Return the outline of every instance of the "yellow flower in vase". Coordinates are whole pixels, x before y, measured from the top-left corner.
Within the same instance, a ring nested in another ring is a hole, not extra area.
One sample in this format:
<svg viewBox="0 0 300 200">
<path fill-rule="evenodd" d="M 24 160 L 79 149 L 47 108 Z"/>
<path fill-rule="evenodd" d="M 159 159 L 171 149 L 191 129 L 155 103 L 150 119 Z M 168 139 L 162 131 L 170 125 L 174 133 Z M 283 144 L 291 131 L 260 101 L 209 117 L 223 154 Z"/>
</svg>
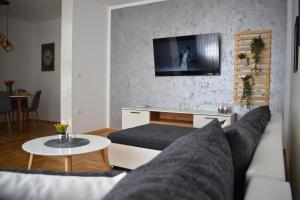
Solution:
<svg viewBox="0 0 300 200">
<path fill-rule="evenodd" d="M 58 124 L 54 124 L 54 126 L 56 130 L 59 134 L 66 134 L 67 130 L 67 128 L 70 126 L 66 123 L 56 123 Z"/>
</svg>

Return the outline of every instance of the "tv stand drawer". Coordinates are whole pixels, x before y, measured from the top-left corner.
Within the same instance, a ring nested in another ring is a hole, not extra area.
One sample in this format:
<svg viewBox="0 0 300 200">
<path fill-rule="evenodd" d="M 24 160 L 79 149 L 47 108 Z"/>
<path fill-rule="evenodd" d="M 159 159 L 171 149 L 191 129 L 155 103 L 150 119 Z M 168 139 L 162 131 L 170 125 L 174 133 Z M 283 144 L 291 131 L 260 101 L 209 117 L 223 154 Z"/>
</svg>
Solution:
<svg viewBox="0 0 300 200">
<path fill-rule="evenodd" d="M 122 129 L 125 129 L 134 127 L 143 125 L 151 123 L 150 122 L 150 115 L 149 111 L 130 110 L 122 110 Z"/>
<path fill-rule="evenodd" d="M 230 125 L 234 122 L 234 120 L 232 116 L 215 115 L 194 115 L 194 127 L 199 128 L 200 128 L 206 125 L 210 122 L 216 119 L 216 120 L 220 121 L 220 122 L 225 120 L 223 127 Z"/>
</svg>

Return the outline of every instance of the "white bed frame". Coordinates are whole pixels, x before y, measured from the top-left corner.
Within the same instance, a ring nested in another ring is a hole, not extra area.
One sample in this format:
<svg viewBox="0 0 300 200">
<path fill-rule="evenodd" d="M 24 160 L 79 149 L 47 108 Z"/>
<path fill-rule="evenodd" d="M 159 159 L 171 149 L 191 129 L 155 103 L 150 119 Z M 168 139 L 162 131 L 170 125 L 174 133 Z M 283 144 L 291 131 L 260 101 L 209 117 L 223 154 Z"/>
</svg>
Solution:
<svg viewBox="0 0 300 200">
<path fill-rule="evenodd" d="M 133 170 L 142 165 L 148 162 L 158 155 L 161 151 L 157 150 L 150 149 L 132 146 L 120 144 L 113 143 L 109 146 L 108 150 L 108 154 L 109 162 L 111 166 L 115 166 Z"/>
</svg>

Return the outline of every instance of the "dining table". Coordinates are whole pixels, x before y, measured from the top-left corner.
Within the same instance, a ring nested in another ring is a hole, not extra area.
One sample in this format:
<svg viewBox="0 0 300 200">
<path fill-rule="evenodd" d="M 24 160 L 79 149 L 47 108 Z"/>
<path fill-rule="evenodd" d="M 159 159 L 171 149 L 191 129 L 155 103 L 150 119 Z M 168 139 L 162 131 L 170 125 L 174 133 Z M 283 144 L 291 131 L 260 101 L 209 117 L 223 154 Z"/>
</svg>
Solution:
<svg viewBox="0 0 300 200">
<path fill-rule="evenodd" d="M 33 95 L 27 92 L 23 92 L 21 93 L 14 93 L 9 96 L 11 100 L 15 101 L 16 103 L 17 120 L 17 124 L 18 130 L 20 133 L 23 133 L 23 122 L 22 117 L 23 119 L 22 114 L 22 107 L 21 103 L 22 99 L 27 98 Z"/>
</svg>

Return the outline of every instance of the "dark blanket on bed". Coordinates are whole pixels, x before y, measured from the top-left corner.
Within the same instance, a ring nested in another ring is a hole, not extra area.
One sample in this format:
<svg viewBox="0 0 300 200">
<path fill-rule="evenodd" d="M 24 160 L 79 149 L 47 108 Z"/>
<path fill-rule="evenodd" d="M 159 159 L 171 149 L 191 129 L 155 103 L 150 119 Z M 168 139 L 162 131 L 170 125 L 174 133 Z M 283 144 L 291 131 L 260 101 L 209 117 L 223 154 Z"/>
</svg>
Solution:
<svg viewBox="0 0 300 200">
<path fill-rule="evenodd" d="M 121 130 L 113 133 L 107 137 L 114 143 L 129 145 L 139 147 L 152 149 L 157 150 L 162 150 L 168 146 L 173 142 L 180 137 L 184 136 L 197 129 L 195 128 L 183 127 L 164 125 L 152 124 L 148 124 L 137 127 Z"/>
<path fill-rule="evenodd" d="M 112 190 L 104 199 L 107 200 L 232 200 L 233 196 L 233 167 L 230 146 L 221 127 L 217 123 L 206 126 L 178 139 L 166 148 L 156 157 L 148 163 L 131 172 L 115 186 Z"/>
</svg>

